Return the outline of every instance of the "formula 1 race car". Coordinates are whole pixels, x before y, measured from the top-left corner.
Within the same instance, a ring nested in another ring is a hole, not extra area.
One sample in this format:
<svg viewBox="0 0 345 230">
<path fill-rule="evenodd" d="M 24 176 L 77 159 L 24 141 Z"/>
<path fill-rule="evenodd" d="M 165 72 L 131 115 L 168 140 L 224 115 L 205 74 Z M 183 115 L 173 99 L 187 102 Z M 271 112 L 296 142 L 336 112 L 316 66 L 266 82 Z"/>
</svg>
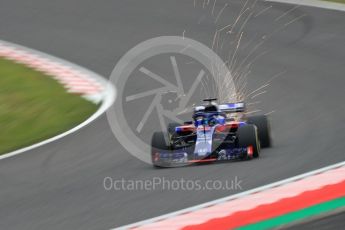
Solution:
<svg viewBox="0 0 345 230">
<path fill-rule="evenodd" d="M 195 163 L 237 160 L 246 160 L 259 157 L 261 148 L 271 147 L 270 126 L 267 117 L 263 115 L 247 117 L 245 103 L 241 102 L 237 103 L 230 103 L 218 105 L 214 102 L 218 99 L 204 99 L 205 105 L 195 107 L 193 114 L 193 121 L 185 122 L 183 125 L 174 123 L 169 124 L 167 132 L 155 132 L 152 137 L 152 143 L 151 141 L 152 150 L 151 154 L 152 158 L 152 162 L 155 167 L 169 167 L 182 166 Z"/>
</svg>

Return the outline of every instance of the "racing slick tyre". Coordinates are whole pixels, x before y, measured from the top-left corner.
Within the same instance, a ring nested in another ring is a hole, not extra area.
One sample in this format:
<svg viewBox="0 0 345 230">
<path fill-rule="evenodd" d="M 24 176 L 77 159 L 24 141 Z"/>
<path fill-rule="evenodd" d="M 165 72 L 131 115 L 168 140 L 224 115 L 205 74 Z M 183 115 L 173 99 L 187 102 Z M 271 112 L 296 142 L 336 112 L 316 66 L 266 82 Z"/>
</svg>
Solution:
<svg viewBox="0 0 345 230">
<path fill-rule="evenodd" d="M 252 147 L 252 157 L 256 158 L 259 157 L 260 151 L 260 142 L 259 142 L 257 129 L 255 125 L 246 125 L 238 128 L 237 135 L 239 147 L 245 148 Z M 251 157 L 250 155 L 247 155 L 244 159 L 252 158 Z"/>
<path fill-rule="evenodd" d="M 260 147 L 263 148 L 267 148 L 271 147 L 271 144 L 270 125 L 266 115 L 259 115 L 257 116 L 248 117 L 248 122 L 249 124 L 253 124 L 257 127 L 259 139 L 260 141 Z"/>
<path fill-rule="evenodd" d="M 154 167 L 160 167 L 159 160 L 159 156 L 155 155 L 157 154 L 161 151 L 168 150 L 170 150 L 170 146 L 167 145 L 165 137 L 168 137 L 168 134 L 163 132 L 154 132 L 151 141 L 151 151 L 152 163 Z"/>
</svg>

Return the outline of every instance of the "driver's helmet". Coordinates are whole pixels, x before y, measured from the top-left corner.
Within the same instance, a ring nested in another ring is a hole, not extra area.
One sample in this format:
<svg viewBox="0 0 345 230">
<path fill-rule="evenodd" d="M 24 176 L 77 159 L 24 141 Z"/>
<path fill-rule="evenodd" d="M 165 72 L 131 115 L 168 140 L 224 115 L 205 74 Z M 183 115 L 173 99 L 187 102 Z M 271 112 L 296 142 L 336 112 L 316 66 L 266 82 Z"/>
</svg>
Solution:
<svg viewBox="0 0 345 230">
<path fill-rule="evenodd" d="M 219 112 L 219 108 L 217 103 L 213 102 L 209 103 L 211 104 L 205 105 L 205 109 L 204 110 L 206 113 L 211 112 Z"/>
<path fill-rule="evenodd" d="M 225 114 L 221 113 L 217 103 L 213 102 L 210 103 L 206 105 L 200 106 L 195 107 L 193 117 L 196 126 L 203 125 L 207 125 L 205 124 L 212 126 L 219 123 L 222 124 L 225 122 Z"/>
</svg>

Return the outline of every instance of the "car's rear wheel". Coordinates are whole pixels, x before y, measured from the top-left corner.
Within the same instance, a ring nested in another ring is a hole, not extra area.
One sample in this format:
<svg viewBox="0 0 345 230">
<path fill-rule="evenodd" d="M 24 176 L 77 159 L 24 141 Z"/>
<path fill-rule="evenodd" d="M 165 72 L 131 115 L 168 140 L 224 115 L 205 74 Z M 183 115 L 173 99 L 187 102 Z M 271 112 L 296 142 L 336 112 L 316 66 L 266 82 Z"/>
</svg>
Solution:
<svg viewBox="0 0 345 230">
<path fill-rule="evenodd" d="M 238 128 L 237 135 L 239 147 L 243 148 L 247 148 L 248 153 L 246 157 L 243 158 L 245 159 L 252 158 L 252 157 L 256 158 L 259 157 L 260 151 L 260 143 L 258 137 L 257 129 L 256 126 L 252 125 L 246 125 Z"/>
<path fill-rule="evenodd" d="M 261 148 L 266 148 L 271 147 L 272 141 L 271 142 L 270 125 L 266 115 L 260 115 L 258 116 L 254 116 L 250 117 L 249 116 L 247 121 L 249 124 L 253 124 L 257 127 L 258 131 L 258 134 Z"/>
</svg>

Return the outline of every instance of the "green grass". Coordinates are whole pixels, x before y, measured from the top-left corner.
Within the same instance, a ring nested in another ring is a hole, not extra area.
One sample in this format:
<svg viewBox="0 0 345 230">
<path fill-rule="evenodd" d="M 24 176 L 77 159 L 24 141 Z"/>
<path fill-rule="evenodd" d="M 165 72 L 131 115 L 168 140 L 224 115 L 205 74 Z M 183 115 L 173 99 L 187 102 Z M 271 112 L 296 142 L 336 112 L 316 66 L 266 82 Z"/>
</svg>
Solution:
<svg viewBox="0 0 345 230">
<path fill-rule="evenodd" d="M 56 81 L 50 77 L 19 64 L 0 58 L 0 154 L 33 144 L 63 132 L 73 127 L 87 119 L 90 115 L 96 111 L 97 105 L 90 102 L 77 95 L 70 94 Z"/>
<path fill-rule="evenodd" d="M 340 3 L 344 3 L 345 5 L 345 0 L 325 0 L 323 1 L 335 2 Z"/>
</svg>

